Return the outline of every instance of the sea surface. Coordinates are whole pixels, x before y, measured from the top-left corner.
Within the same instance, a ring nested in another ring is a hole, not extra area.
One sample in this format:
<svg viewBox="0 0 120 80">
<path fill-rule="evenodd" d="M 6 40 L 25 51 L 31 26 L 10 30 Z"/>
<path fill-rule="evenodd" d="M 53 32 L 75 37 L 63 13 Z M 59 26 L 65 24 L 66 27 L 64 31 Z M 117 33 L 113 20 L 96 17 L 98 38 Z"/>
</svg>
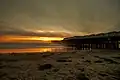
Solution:
<svg viewBox="0 0 120 80">
<path fill-rule="evenodd" d="M 26 53 L 41 52 L 65 52 L 68 51 L 66 52 L 73 50 L 73 48 L 71 47 L 69 47 L 63 44 L 48 43 L 0 43 L 0 53 Z"/>
</svg>

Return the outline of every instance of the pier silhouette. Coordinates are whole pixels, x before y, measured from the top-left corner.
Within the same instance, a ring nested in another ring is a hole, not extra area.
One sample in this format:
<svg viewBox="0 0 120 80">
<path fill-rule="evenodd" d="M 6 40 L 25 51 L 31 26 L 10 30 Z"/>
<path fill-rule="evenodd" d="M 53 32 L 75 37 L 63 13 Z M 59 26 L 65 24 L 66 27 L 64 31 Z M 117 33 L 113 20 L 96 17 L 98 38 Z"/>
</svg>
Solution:
<svg viewBox="0 0 120 80">
<path fill-rule="evenodd" d="M 76 47 L 80 49 L 120 49 L 120 31 L 112 31 L 114 32 L 102 33 L 98 34 L 94 34 L 82 36 L 76 36 L 65 38 L 63 38 L 65 39 L 61 42 L 66 43 L 71 46 Z"/>
</svg>

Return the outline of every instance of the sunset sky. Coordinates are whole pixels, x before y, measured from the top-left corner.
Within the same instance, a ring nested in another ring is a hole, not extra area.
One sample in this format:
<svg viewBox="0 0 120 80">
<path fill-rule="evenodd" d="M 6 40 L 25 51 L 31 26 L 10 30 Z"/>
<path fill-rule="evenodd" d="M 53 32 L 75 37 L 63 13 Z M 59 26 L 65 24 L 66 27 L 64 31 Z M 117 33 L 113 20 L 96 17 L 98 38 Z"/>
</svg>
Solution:
<svg viewBox="0 0 120 80">
<path fill-rule="evenodd" d="M 106 32 L 116 30 L 120 30 L 120 0 L 0 0 L 0 38 L 1 42 L 26 42 L 31 41 L 33 42 L 53 40 L 61 40 L 65 37 L 82 35 L 94 33 Z"/>
</svg>

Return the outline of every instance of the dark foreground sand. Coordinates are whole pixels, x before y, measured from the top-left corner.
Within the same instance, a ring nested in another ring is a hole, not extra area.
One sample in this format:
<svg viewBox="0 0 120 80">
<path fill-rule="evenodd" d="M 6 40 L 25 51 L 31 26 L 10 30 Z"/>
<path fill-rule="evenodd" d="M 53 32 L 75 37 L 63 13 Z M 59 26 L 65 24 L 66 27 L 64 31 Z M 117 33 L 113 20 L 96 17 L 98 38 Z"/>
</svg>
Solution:
<svg viewBox="0 0 120 80">
<path fill-rule="evenodd" d="M 85 51 L 66 52 L 60 53 L 49 53 L 51 52 L 43 53 L 34 53 L 24 54 L 0 54 L 0 80 L 120 80 L 120 52 L 116 51 L 96 50 L 91 51 L 93 52 Z"/>
</svg>

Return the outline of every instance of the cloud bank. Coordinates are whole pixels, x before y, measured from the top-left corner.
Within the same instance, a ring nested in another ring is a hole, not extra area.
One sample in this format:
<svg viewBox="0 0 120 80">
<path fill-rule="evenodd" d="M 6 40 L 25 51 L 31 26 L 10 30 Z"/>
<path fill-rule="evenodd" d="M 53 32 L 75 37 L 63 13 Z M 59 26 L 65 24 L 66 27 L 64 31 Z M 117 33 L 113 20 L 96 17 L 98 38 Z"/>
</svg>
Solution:
<svg viewBox="0 0 120 80">
<path fill-rule="evenodd" d="M 76 35 L 80 35 L 83 33 L 95 33 L 111 31 L 116 30 L 120 30 L 120 0 L 0 0 L 0 21 L 5 21 L 6 23 L 10 23 L 5 26 L 0 26 L 0 35 L 6 34 L 19 35 L 32 36 L 30 35 L 43 36 L 58 36 Z M 52 33 L 48 32 L 40 33 L 28 31 L 31 30 L 54 31 L 57 33 Z M 73 34 L 68 34 L 68 32 L 72 33 Z M 9 27 L 11 23 L 12 26 L 10 27 Z M 61 31 L 64 33 L 59 33 Z"/>
<path fill-rule="evenodd" d="M 70 36 L 70 34 L 65 32 L 61 32 L 47 31 L 38 31 L 40 30 L 36 31 L 32 30 L 27 30 L 23 29 L 10 26 L 11 25 L 4 22 L 0 22 L 0 36 L 10 35 L 15 36 L 31 36 L 35 37 L 33 36 L 38 37 L 65 37 Z"/>
</svg>

